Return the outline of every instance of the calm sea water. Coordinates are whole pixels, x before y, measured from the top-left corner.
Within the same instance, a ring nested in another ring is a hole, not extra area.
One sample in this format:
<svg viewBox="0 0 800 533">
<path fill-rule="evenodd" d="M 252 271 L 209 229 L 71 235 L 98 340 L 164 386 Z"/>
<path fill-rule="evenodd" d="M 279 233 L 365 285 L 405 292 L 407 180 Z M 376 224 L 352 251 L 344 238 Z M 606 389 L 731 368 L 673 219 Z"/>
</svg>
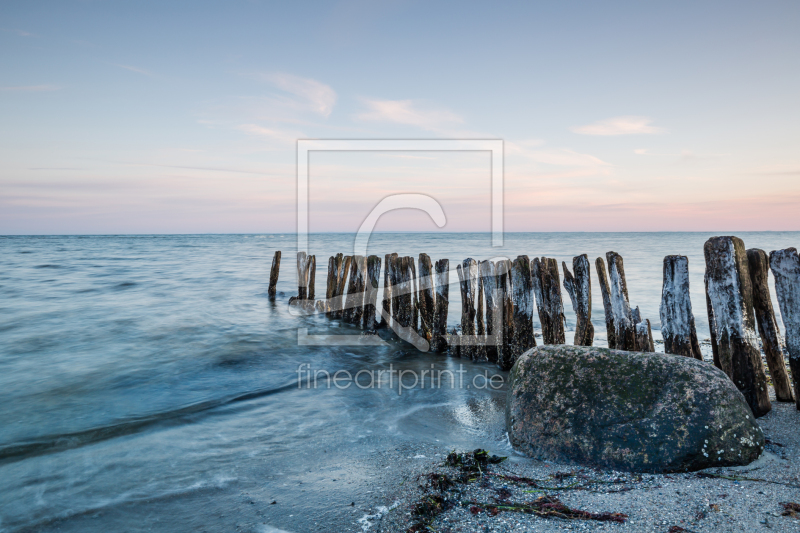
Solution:
<svg viewBox="0 0 800 533">
<path fill-rule="evenodd" d="M 462 387 L 418 388 L 400 393 L 392 388 L 298 388 L 298 365 L 327 370 L 424 369 L 455 369 L 462 363 L 466 383 L 492 367 L 416 351 L 395 339 L 384 346 L 297 346 L 299 326 L 314 334 L 353 334 L 357 330 L 319 316 L 301 317 L 288 313 L 287 298 L 296 293 L 293 235 L 205 235 L 201 236 L 100 236 L 0 237 L 0 532 L 24 529 L 94 531 L 154 529 L 163 531 L 217 529 L 241 522 L 243 531 L 260 524 L 295 531 L 323 529 L 326 518 L 341 516 L 347 503 L 370 491 L 370 479 L 379 473 L 370 458 L 401 443 L 440 443 L 456 447 L 482 446 L 509 452 L 503 424 L 504 392 Z M 597 233 L 507 234 L 503 248 L 492 248 L 489 234 L 383 234 L 373 235 L 368 253 L 428 254 L 434 259 L 449 258 L 452 266 L 466 257 L 552 256 L 571 264 L 572 255 L 587 253 L 592 260 L 610 250 L 623 254 L 631 302 L 658 328 L 663 255 L 682 254 L 689 256 L 693 305 L 701 339 L 708 336 L 702 278 L 704 233 Z M 336 252 L 353 253 L 353 235 L 321 234 L 310 236 L 310 249 L 318 258 L 317 294 L 324 294 L 326 258 Z M 770 250 L 800 245 L 800 233 L 739 233 L 747 246 Z M 266 293 L 273 251 L 284 251 L 278 298 L 270 302 Z M 605 330 L 597 278 L 593 278 L 593 314 L 597 344 L 604 344 Z M 452 283 L 449 323 L 456 325 L 460 315 L 459 289 Z M 574 314 L 564 293 L 568 325 L 574 328 Z M 353 513 L 353 529 L 361 527 Z M 269 507 L 278 498 L 285 505 Z"/>
</svg>

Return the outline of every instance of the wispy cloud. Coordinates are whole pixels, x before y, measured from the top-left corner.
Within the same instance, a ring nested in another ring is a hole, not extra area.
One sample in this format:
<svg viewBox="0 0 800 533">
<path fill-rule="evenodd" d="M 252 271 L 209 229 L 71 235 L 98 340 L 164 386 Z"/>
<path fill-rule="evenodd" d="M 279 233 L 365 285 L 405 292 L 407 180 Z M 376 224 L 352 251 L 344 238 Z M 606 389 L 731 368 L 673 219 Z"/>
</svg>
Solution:
<svg viewBox="0 0 800 533">
<path fill-rule="evenodd" d="M 665 133 L 665 129 L 651 125 L 652 119 L 641 116 L 621 116 L 600 121 L 590 124 L 571 128 L 571 131 L 579 134 L 603 136 L 627 135 L 646 134 L 654 134 Z"/>
<path fill-rule="evenodd" d="M 236 127 L 239 130 L 251 135 L 263 137 L 283 143 L 288 144 L 295 144 L 298 139 L 305 137 L 301 132 L 267 128 L 253 124 L 243 124 Z"/>
<path fill-rule="evenodd" d="M 36 92 L 55 91 L 60 89 L 60 87 L 55 85 L 47 84 L 43 84 L 41 85 L 19 86 L 8 86 L 0 87 L 0 90 L 4 91 L 21 92 Z"/>
<path fill-rule="evenodd" d="M 390 123 L 415 126 L 428 131 L 440 132 L 464 123 L 462 117 L 448 110 L 425 107 L 413 100 L 364 100 L 368 110 L 356 116 L 359 120 Z"/>
<path fill-rule="evenodd" d="M 148 76 L 154 76 L 154 74 L 147 70 L 140 68 L 134 66 L 114 63 L 115 66 L 140 74 Z"/>
<path fill-rule="evenodd" d="M 297 99 L 294 103 L 299 103 L 300 107 L 304 107 L 326 117 L 330 115 L 337 100 L 337 93 L 328 85 L 313 79 L 301 77 L 286 73 L 270 73 L 268 74 L 262 74 L 261 78 L 278 88 L 292 95 Z"/>
<path fill-rule="evenodd" d="M 19 36 L 24 37 L 33 37 L 36 35 L 34 34 L 20 29 L 8 28 L 0 28 L 0 31 L 11 33 L 13 33 Z"/>
</svg>

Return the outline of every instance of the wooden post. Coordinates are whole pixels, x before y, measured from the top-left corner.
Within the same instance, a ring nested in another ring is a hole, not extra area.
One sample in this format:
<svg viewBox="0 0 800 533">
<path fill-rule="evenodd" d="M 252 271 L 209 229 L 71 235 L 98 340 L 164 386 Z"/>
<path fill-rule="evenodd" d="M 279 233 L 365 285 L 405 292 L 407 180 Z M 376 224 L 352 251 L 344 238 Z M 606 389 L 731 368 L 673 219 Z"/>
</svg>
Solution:
<svg viewBox="0 0 800 533">
<path fill-rule="evenodd" d="M 357 300 L 356 296 L 358 280 L 359 263 L 361 262 L 362 256 L 357 255 L 352 257 L 350 264 L 350 270 L 347 283 L 347 287 L 344 300 L 344 306 L 342 312 L 342 320 L 347 323 L 353 323 L 354 319 L 354 312 Z"/>
<path fill-rule="evenodd" d="M 606 254 L 609 270 L 610 292 L 612 311 L 614 315 L 615 335 L 618 349 L 633 351 L 637 348 L 634 324 L 632 316 L 624 270 L 622 257 L 615 252 L 611 251 Z"/>
<path fill-rule="evenodd" d="M 390 278 L 391 260 L 392 254 L 386 254 L 384 260 L 384 284 L 382 302 L 382 311 L 380 321 L 380 327 L 384 327 L 388 326 L 391 319 L 392 288 Z"/>
<path fill-rule="evenodd" d="M 418 327 L 419 321 L 419 304 L 418 285 L 416 269 L 414 258 L 409 256 L 407 259 L 409 267 L 410 288 L 413 300 L 412 303 L 411 324 L 411 328 L 416 331 L 419 331 Z"/>
<path fill-rule="evenodd" d="M 270 274 L 270 279 L 269 283 L 268 294 L 269 298 L 274 299 L 276 295 L 276 289 L 279 275 L 281 255 L 281 251 L 276 251 L 273 258 L 272 263 Z"/>
<path fill-rule="evenodd" d="M 531 263 L 532 283 L 542 330 L 543 344 L 565 344 L 564 317 L 558 266 L 556 259 L 543 257 L 534 259 Z"/>
<path fill-rule="evenodd" d="M 387 264 L 389 278 L 390 296 L 391 326 L 394 327 L 394 325 L 398 323 L 399 303 L 400 282 L 399 273 L 399 258 L 398 254 L 394 253 L 389 255 L 389 260 Z"/>
<path fill-rule="evenodd" d="M 433 348 L 435 305 L 435 297 L 433 269 L 430 257 L 427 254 L 421 253 L 418 260 L 419 264 L 419 302 L 420 332 L 421 336 L 429 342 Z"/>
<path fill-rule="evenodd" d="M 665 353 L 681 355 L 703 360 L 697 336 L 690 296 L 689 284 L 688 257 L 679 255 L 669 255 L 664 257 L 663 266 L 663 274 L 662 297 L 660 308 L 661 331 L 664 341 Z"/>
<path fill-rule="evenodd" d="M 433 340 L 432 349 L 437 352 L 444 352 L 448 344 L 445 340 L 449 302 L 449 259 L 441 259 L 435 262 L 435 313 L 433 319 Z"/>
<path fill-rule="evenodd" d="M 756 322 L 776 395 L 777 400 L 783 402 L 793 402 L 792 387 L 786 370 L 783 352 L 780 341 L 780 333 L 776 320 L 768 285 L 769 267 L 769 260 L 765 251 L 758 249 L 750 249 L 746 251 L 748 262 L 748 266 L 753 293 L 753 300 Z"/>
<path fill-rule="evenodd" d="M 342 267 L 343 259 L 343 255 L 339 253 L 329 258 L 326 288 L 326 304 L 325 306 L 326 312 L 329 318 L 333 318 L 334 300 L 336 293 L 338 282 L 339 273 Z"/>
<path fill-rule="evenodd" d="M 614 350 L 618 348 L 616 337 L 616 326 L 614 322 L 614 314 L 611 301 L 610 290 L 606 272 L 606 268 L 604 260 L 599 256 L 596 260 L 596 269 L 600 285 L 604 309 L 604 314 L 606 325 L 608 347 Z"/>
<path fill-rule="evenodd" d="M 363 321 L 367 271 L 367 257 L 361 256 L 355 256 L 359 259 L 354 263 L 356 277 L 355 278 L 355 291 L 353 295 L 352 322 L 361 328 Z"/>
<path fill-rule="evenodd" d="M 530 261 L 527 255 L 520 255 L 511 264 L 511 283 L 513 307 L 513 337 L 511 353 L 512 365 L 521 354 L 536 345 L 532 320 L 533 315 L 534 299 L 532 288 Z"/>
<path fill-rule="evenodd" d="M 353 258 L 352 256 L 344 256 L 342 264 L 338 274 L 336 291 L 333 308 L 334 309 L 333 314 L 334 318 L 340 319 L 343 318 L 344 314 L 346 290 Z"/>
<path fill-rule="evenodd" d="M 704 284 L 707 310 L 707 314 L 709 322 L 710 338 L 712 349 L 713 364 L 719 369 L 724 371 L 719 356 L 719 352 L 716 334 L 714 312 L 709 294 L 708 278 L 704 276 Z"/>
<path fill-rule="evenodd" d="M 576 329 L 573 344 L 583 346 L 593 346 L 594 328 L 591 321 L 591 276 L 590 265 L 587 254 L 573 257 L 573 264 L 574 276 L 569 271 L 566 264 L 562 261 L 562 266 L 564 274 L 564 286 L 569 294 L 573 309 L 576 314 Z"/>
<path fill-rule="evenodd" d="M 744 244 L 740 238 L 730 237 L 711 237 L 704 246 L 708 292 L 713 310 L 713 320 L 722 368 L 742 393 L 756 418 L 763 416 L 771 409 L 767 382 L 756 337 L 752 289 Z"/>
<path fill-rule="evenodd" d="M 490 337 L 497 335 L 499 328 L 497 328 L 495 323 L 497 320 L 497 325 L 501 325 L 501 314 L 499 306 L 500 300 L 498 297 L 500 295 L 499 280 L 495 264 L 488 260 L 480 262 L 479 269 L 481 278 L 481 287 L 486 302 L 485 315 L 485 334 Z M 496 363 L 498 359 L 498 348 L 496 341 L 484 346 L 484 353 L 486 358 L 489 362 Z"/>
<path fill-rule="evenodd" d="M 399 286 L 399 293 L 398 298 L 399 302 L 398 319 L 399 325 L 405 328 L 411 327 L 412 313 L 412 306 L 413 300 L 412 291 L 411 270 L 409 264 L 409 256 L 399 257 L 399 269 L 398 276 L 400 281 Z"/>
<path fill-rule="evenodd" d="M 794 395 L 797 408 L 800 409 L 800 258 L 795 248 L 788 248 L 783 250 L 771 251 L 770 256 L 770 266 L 775 278 L 775 286 L 780 310 L 785 329 L 785 338 L 794 388 Z"/>
<path fill-rule="evenodd" d="M 370 331 L 375 330 L 378 324 L 376 320 L 377 298 L 381 267 L 381 259 L 375 255 L 370 255 L 366 262 L 366 269 L 365 290 L 363 320 L 363 329 Z"/>
<path fill-rule="evenodd" d="M 502 337 L 501 345 L 498 348 L 498 366 L 504 370 L 510 370 L 515 361 L 514 351 L 513 347 L 515 334 L 514 329 L 514 309 L 512 279 L 512 262 L 508 259 L 497 261 L 495 266 L 499 278 L 500 294 L 501 325 L 500 333 Z"/>
<path fill-rule="evenodd" d="M 460 285 L 462 302 L 461 327 L 461 344 L 459 352 L 461 357 L 465 357 L 474 358 L 474 350 L 475 346 L 474 339 L 465 337 L 474 337 L 476 333 L 475 329 L 475 325 L 478 269 L 476 260 L 467 257 L 462 263 L 462 265 L 457 265 L 457 271 Z"/>
<path fill-rule="evenodd" d="M 297 264 L 298 300 L 306 300 L 308 296 L 308 271 L 310 264 L 306 252 L 297 252 Z"/>
<path fill-rule="evenodd" d="M 316 262 L 315 255 L 311 255 L 307 260 L 309 264 L 308 273 L 308 299 L 313 301 L 315 298 L 315 284 Z"/>
</svg>

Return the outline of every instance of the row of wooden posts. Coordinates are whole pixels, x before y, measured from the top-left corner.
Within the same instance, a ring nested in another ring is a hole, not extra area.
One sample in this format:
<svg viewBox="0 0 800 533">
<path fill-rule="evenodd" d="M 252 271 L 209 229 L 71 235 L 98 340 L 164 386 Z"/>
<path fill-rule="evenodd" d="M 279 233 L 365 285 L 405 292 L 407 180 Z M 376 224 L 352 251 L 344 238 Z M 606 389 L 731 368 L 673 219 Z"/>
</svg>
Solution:
<svg viewBox="0 0 800 533">
<path fill-rule="evenodd" d="M 543 344 L 565 344 L 565 321 L 558 264 L 554 258 L 519 256 L 514 260 L 478 261 L 469 257 L 456 267 L 462 299 L 460 330 L 446 331 L 449 300 L 449 262 L 446 258 L 433 263 L 427 254 L 420 254 L 416 265 L 413 256 L 385 255 L 382 303 L 377 301 L 381 263 L 379 256 L 338 255 L 329 258 L 325 299 L 315 300 L 316 257 L 300 251 L 297 256 L 298 296 L 290 298 L 290 304 L 359 326 L 366 331 L 390 326 L 398 336 L 425 351 L 448 352 L 457 356 L 494 363 L 508 371 L 521 353 L 537 345 L 532 322 L 534 303 L 538 312 Z M 766 374 L 763 367 L 756 329 L 761 341 L 778 401 L 794 401 L 800 410 L 800 259 L 794 247 L 769 253 L 756 249 L 746 250 L 740 238 L 730 236 L 709 238 L 704 247 L 706 264 L 705 289 L 714 364 L 726 373 L 743 393 L 756 418 L 771 410 Z M 613 251 L 595 260 L 604 308 L 608 346 L 613 349 L 655 352 L 650 320 L 641 316 L 639 309 L 630 304 L 622 257 Z M 689 293 L 688 258 L 679 254 L 664 257 L 660 319 L 665 352 L 702 360 Z M 595 337 L 592 322 L 591 266 L 586 253 L 573 258 L 571 271 L 562 261 L 563 283 L 577 318 L 573 344 L 591 346 Z M 768 276 L 773 271 L 779 304 L 786 331 L 786 348 L 794 381 L 793 388 L 784 363 L 784 353 L 769 291 Z M 275 297 L 282 252 L 276 251 L 273 260 L 268 294 Z"/>
</svg>

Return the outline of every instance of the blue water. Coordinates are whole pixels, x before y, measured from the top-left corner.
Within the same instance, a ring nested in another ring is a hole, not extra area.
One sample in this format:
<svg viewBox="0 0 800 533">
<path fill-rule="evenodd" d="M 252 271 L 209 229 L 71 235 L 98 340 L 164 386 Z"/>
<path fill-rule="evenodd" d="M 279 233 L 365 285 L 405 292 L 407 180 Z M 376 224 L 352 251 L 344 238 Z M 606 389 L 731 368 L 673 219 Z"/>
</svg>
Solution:
<svg viewBox="0 0 800 533">
<path fill-rule="evenodd" d="M 295 531 L 317 530 L 326 518 L 345 516 L 344 504 L 366 493 L 375 471 L 370 458 L 399 443 L 437 442 L 453 446 L 507 447 L 503 425 L 504 392 L 461 388 L 370 389 L 298 388 L 298 365 L 304 363 L 315 369 L 358 371 L 364 369 L 453 369 L 463 363 L 467 381 L 492 367 L 420 352 L 395 339 L 382 346 L 298 346 L 298 328 L 308 328 L 309 334 L 357 334 L 357 330 L 321 316 L 300 317 L 288 312 L 287 298 L 297 292 L 293 260 L 296 236 L 272 235 L 0 237 L 0 531 L 60 529 L 77 531 L 230 529 L 237 522 L 246 530 L 260 523 Z M 681 254 L 689 256 L 693 305 L 700 339 L 709 336 L 703 291 L 703 244 L 711 233 L 554 233 L 506 234 L 503 248 L 492 248 L 490 234 L 383 234 L 372 235 L 368 253 L 429 254 L 433 259 L 450 258 L 451 266 L 469 256 L 478 259 L 522 255 L 555 257 L 571 266 L 572 255 L 587 253 L 591 260 L 612 249 L 624 256 L 630 298 L 653 323 L 657 336 L 663 255 Z M 310 236 L 309 248 L 317 257 L 317 295 L 324 294 L 328 255 L 353 252 L 353 235 L 319 234 Z M 799 232 L 739 233 L 747 246 L 770 250 L 800 245 Z M 277 300 L 266 298 L 270 264 L 275 249 L 284 252 Z M 592 279 L 596 344 L 603 345 L 606 331 L 596 276 Z M 451 276 L 449 324 L 459 323 L 460 302 L 456 276 Z M 276 497 L 291 501 L 276 511 L 267 504 Z M 574 327 L 574 315 L 564 292 L 568 327 Z M 348 485 L 330 480 L 339 475 Z"/>
</svg>

